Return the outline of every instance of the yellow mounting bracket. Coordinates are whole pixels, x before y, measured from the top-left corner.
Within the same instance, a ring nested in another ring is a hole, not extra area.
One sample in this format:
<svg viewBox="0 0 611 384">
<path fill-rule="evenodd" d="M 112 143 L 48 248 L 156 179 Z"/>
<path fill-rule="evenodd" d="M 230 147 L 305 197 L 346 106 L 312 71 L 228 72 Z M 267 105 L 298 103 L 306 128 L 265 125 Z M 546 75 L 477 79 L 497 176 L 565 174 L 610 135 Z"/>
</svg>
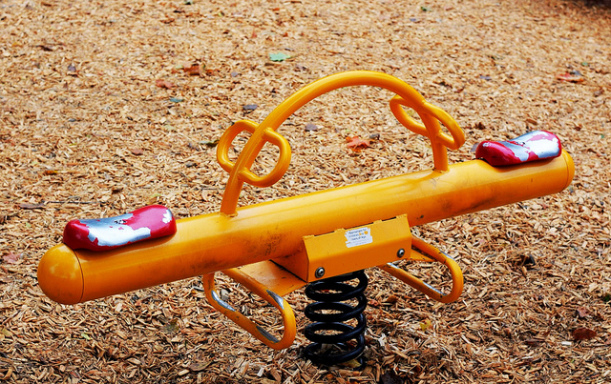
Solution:
<svg viewBox="0 0 611 384">
<path fill-rule="evenodd" d="M 447 148 L 458 149 L 465 141 L 464 133 L 453 118 L 443 110 L 427 102 L 416 90 L 406 83 L 390 75 L 371 71 L 351 71 L 331 75 L 311 83 L 292 95 L 275 108 L 261 124 L 246 120 L 238 121 L 221 136 L 217 150 L 217 158 L 222 168 L 230 174 L 220 208 L 221 213 L 231 216 L 236 215 L 239 195 L 244 182 L 260 187 L 271 186 L 281 178 L 289 167 L 291 155 L 290 146 L 285 138 L 276 132 L 280 125 L 293 113 L 316 97 L 340 88 L 352 86 L 373 86 L 386 89 L 396 94 L 390 101 L 390 109 L 400 123 L 413 132 L 427 137 L 431 141 L 435 170 L 448 171 Z M 250 169 L 260 151 L 266 143 L 277 146 L 280 152 L 278 163 L 269 174 L 262 176 L 254 174 Z M 234 164 L 229 157 L 229 150 L 234 139 L 240 132 L 249 132 L 251 136 Z M 418 115 L 422 123 L 413 119 L 402 107 L 412 108 Z M 442 124 L 450 134 L 442 131 Z"/>
<path fill-rule="evenodd" d="M 458 299 L 462 293 L 464 281 L 461 269 L 457 263 L 450 257 L 440 251 L 435 247 L 414 236 L 412 239 L 412 250 L 409 259 L 411 260 L 425 262 L 437 262 L 445 265 L 449 270 L 452 280 L 452 287 L 450 292 L 446 294 L 428 284 L 412 274 L 390 263 L 377 266 L 383 270 L 433 299 L 443 303 L 449 303 Z"/>
<path fill-rule="evenodd" d="M 247 289 L 256 294 L 278 309 L 283 320 L 284 330 L 283 337 L 279 339 L 255 323 L 221 298 L 215 287 L 214 273 L 204 275 L 202 278 L 204 290 L 208 301 L 213 307 L 266 345 L 277 350 L 288 348 L 294 341 L 296 334 L 296 323 L 294 313 L 289 304 L 278 294 L 274 292 L 266 285 L 255 278 L 256 272 L 265 276 L 273 278 L 279 278 L 285 283 L 284 288 L 293 289 L 299 288 L 305 284 L 284 271 L 267 261 L 255 268 L 254 273 L 248 273 L 240 268 L 234 268 L 221 271 L 241 284 Z M 284 280 L 287 278 L 292 282 L 287 284 Z"/>
<path fill-rule="evenodd" d="M 306 282 L 310 282 L 376 266 L 384 262 L 391 262 L 409 256 L 412 245 L 411 241 L 412 237 L 406 215 L 401 215 L 392 219 L 376 221 L 367 225 L 346 229 L 339 229 L 327 234 L 312 236 L 304 236 L 303 241 L 304 246 L 301 252 L 285 257 L 274 259 L 274 261 Z"/>
<path fill-rule="evenodd" d="M 305 283 L 336 276 L 376 266 L 435 300 L 444 303 L 455 301 L 461 295 L 463 288 L 463 276 L 459 265 L 451 258 L 433 246 L 416 237 L 412 236 L 406 214 L 387 220 L 380 220 L 366 225 L 348 229 L 339 229 L 327 234 L 304 237 L 302 250 L 290 256 L 273 259 L 274 263 L 284 268 L 285 273 L 291 273 Z M 452 287 L 449 293 L 445 294 L 419 278 L 393 264 L 399 260 L 440 263 L 448 268 L 452 281 Z"/>
</svg>

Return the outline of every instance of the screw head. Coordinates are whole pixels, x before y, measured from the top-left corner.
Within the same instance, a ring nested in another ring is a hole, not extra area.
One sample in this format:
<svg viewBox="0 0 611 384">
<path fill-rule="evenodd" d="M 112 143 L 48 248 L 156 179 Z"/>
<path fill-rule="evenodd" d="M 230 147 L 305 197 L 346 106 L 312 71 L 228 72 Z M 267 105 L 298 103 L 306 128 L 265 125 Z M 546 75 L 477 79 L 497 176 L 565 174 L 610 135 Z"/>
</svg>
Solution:
<svg viewBox="0 0 611 384">
<path fill-rule="evenodd" d="M 316 278 L 320 278 L 324 276 L 325 273 L 325 269 L 322 267 L 318 267 L 315 272 L 315 276 Z"/>
<path fill-rule="evenodd" d="M 403 258 L 401 257 L 405 256 L 405 250 L 402 248 L 397 251 L 397 257 L 399 258 Z"/>
</svg>

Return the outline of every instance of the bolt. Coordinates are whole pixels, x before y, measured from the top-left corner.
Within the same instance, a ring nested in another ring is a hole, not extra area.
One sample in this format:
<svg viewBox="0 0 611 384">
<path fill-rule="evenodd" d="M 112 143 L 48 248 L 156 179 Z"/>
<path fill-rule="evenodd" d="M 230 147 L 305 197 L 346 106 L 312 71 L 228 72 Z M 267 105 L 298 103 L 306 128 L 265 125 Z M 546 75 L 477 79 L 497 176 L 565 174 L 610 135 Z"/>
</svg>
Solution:
<svg viewBox="0 0 611 384">
<path fill-rule="evenodd" d="M 317 278 L 321 278 L 323 277 L 325 273 L 325 269 L 322 267 L 320 267 L 316 269 L 315 273 L 315 277 Z"/>
<path fill-rule="evenodd" d="M 397 256 L 398 258 L 402 258 L 405 254 L 405 250 L 402 248 L 397 251 Z"/>
</svg>

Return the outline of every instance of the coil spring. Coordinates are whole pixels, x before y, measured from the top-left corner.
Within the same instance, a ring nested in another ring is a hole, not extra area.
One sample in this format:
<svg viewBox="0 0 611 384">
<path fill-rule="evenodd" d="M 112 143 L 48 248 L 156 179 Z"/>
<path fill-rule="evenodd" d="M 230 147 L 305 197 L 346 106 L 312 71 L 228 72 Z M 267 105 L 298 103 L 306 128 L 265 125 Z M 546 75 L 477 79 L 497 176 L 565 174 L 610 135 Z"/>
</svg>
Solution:
<svg viewBox="0 0 611 384">
<path fill-rule="evenodd" d="M 360 357 L 365 349 L 365 341 L 364 334 L 366 327 L 366 320 L 363 312 L 366 308 L 367 302 L 364 292 L 369 281 L 363 270 L 322 280 L 309 284 L 305 290 L 306 296 L 315 302 L 308 305 L 305 309 L 305 314 L 313 323 L 307 326 L 304 331 L 306 338 L 313 342 L 304 349 L 304 355 L 316 364 L 327 365 L 340 364 Z M 345 302 L 356 298 L 357 304 L 353 306 Z M 358 284 L 354 286 L 347 283 L 348 281 L 358 279 Z M 352 319 L 356 319 L 356 326 L 345 323 Z M 356 342 L 347 343 L 351 340 Z"/>
</svg>

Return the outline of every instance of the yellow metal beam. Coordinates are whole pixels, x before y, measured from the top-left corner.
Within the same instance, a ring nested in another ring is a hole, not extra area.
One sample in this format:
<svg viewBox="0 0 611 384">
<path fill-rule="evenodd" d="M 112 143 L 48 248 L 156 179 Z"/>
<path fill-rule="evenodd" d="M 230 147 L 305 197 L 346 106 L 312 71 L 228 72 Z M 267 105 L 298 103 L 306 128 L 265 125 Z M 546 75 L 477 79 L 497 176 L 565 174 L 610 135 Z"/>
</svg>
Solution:
<svg viewBox="0 0 611 384">
<path fill-rule="evenodd" d="M 450 165 L 447 172 L 428 170 L 249 206 L 238 209 L 236 217 L 217 212 L 185 219 L 177 220 L 177 233 L 170 237 L 135 244 L 102 253 L 83 250 L 73 251 L 63 244 L 50 249 L 41 260 L 38 275 L 41 288 L 53 300 L 67 305 L 195 276 L 294 254 L 302 250 L 304 236 L 328 233 L 340 228 L 352 228 L 405 214 L 411 227 L 459 215 L 488 209 L 559 192 L 569 185 L 573 177 L 574 167 L 571 157 L 564 150 L 562 155 L 554 159 L 501 168 L 492 167 L 482 160 L 474 160 Z"/>
</svg>

